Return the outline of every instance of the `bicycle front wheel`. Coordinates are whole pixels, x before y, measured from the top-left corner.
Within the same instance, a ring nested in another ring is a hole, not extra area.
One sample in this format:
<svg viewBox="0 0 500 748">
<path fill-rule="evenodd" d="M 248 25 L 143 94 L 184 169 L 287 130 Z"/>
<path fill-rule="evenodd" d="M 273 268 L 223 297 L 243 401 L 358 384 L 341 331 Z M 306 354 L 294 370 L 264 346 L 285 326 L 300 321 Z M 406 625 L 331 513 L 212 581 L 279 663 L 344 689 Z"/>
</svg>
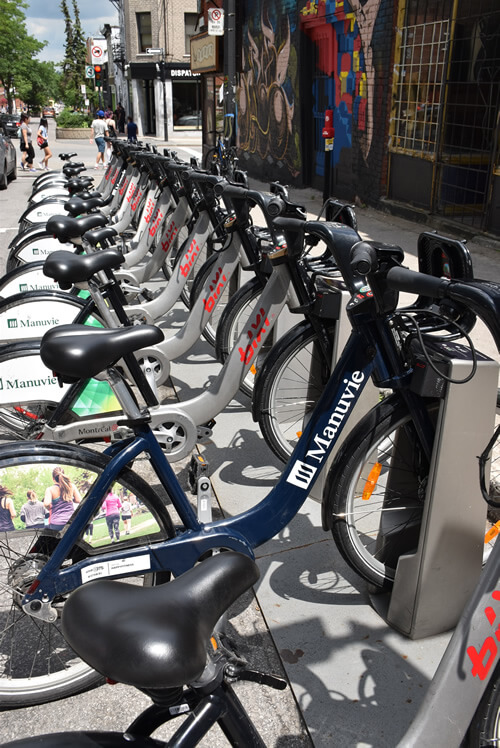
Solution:
<svg viewBox="0 0 500 748">
<path fill-rule="evenodd" d="M 344 559 L 364 579 L 382 589 L 390 588 L 393 583 L 399 556 L 417 549 L 428 478 L 428 463 L 419 442 L 413 422 L 405 404 L 391 396 L 380 403 L 363 418 L 344 443 L 332 466 L 327 479 L 327 506 L 333 537 Z M 429 405 L 431 417 L 437 410 L 437 404 Z"/>
<path fill-rule="evenodd" d="M 258 421 L 263 435 L 270 448 L 283 462 L 287 462 L 330 376 L 330 363 L 326 358 L 317 339 L 316 333 L 309 322 L 305 321 L 298 324 L 277 342 L 265 360 L 256 379 L 254 391 L 254 415 Z"/>
<path fill-rule="evenodd" d="M 467 745 L 471 748 L 480 748 L 483 746 L 498 746 L 500 743 L 500 666 L 497 665 L 492 675 L 487 688 L 479 704 L 468 732 L 468 740 Z"/>
<path fill-rule="evenodd" d="M 109 463 L 109 457 L 77 446 L 37 442 L 19 442 L 0 447 L 0 483 L 11 491 L 16 513 L 13 530 L 0 532 L 0 706 L 9 708 L 44 703 L 83 691 L 101 681 L 101 676 L 79 659 L 67 644 L 61 632 L 60 616 L 65 600 L 64 595 L 52 602 L 59 615 L 53 624 L 27 615 L 22 608 L 22 598 L 58 546 L 60 533 L 44 528 L 27 528 L 21 519 L 23 506 L 27 500 L 27 490 L 35 491 L 39 499 L 43 499 L 46 488 L 53 483 L 52 470 L 59 466 L 79 489 L 84 501 L 95 481 Z M 142 477 L 125 468 L 112 487 L 113 492 L 127 499 L 133 507 L 130 534 L 126 535 L 118 529 L 118 544 L 125 549 L 173 536 L 173 526 L 163 503 Z M 70 551 L 64 563 L 65 568 L 76 562 L 92 557 L 105 563 L 106 551 L 117 548 L 110 539 L 106 519 L 97 508 L 93 522 L 83 528 L 79 540 Z M 127 578 L 126 583 L 155 584 L 167 580 L 168 575 L 143 575 Z M 78 521 L 78 510 L 68 522 Z"/>
<path fill-rule="evenodd" d="M 216 348 L 217 356 L 222 364 L 226 361 L 240 335 L 245 328 L 261 297 L 263 285 L 256 277 L 243 285 L 233 296 L 225 307 L 220 319 L 216 336 Z M 259 366 L 259 361 L 263 361 L 272 343 L 272 335 L 270 344 L 264 347 L 244 379 L 240 386 L 240 390 L 245 394 L 252 397 L 254 386 L 254 382 Z"/>
</svg>

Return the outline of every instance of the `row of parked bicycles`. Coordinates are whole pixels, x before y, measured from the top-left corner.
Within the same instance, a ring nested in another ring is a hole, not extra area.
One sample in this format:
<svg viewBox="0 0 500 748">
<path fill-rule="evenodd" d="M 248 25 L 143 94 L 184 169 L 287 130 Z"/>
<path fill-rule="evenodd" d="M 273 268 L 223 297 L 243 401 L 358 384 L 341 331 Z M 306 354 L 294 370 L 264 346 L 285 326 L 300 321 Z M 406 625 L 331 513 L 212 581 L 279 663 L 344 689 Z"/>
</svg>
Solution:
<svg viewBox="0 0 500 748">
<path fill-rule="evenodd" d="M 39 175 L 9 251 L 6 274 L 0 281 L 0 326 L 5 342 L 0 349 L 0 426 L 6 435 L 0 450 L 1 508 L 6 512 L 27 488 L 42 496 L 60 467 L 82 497 L 63 528 L 28 527 L 11 511 L 12 527 L 0 530 L 0 703 L 6 707 L 43 703 L 87 689 L 104 677 L 140 688 L 154 703 L 124 734 L 93 734 L 94 745 L 157 744 L 149 737 L 158 726 L 182 713 L 183 721 L 168 745 L 194 746 L 217 721 L 231 745 L 264 745 L 230 683 L 244 678 L 281 689 L 282 679 L 254 671 L 230 649 L 219 622 L 228 608 L 259 577 L 253 551 L 289 524 L 324 471 L 323 521 L 349 565 L 376 589 L 391 589 L 400 557 L 416 548 L 425 508 L 440 403 L 452 381 L 445 362 L 458 351 L 469 350 L 472 377 L 479 363 L 469 334 L 479 316 L 500 346 L 500 286 L 473 278 L 471 257 L 463 243 L 426 231 L 419 237 L 419 273 L 405 269 L 402 248 L 360 239 L 352 207 L 331 199 L 315 221 L 276 182 L 267 193 L 248 188 L 244 172 L 235 171 L 234 182 L 178 160 L 174 154 L 113 141 L 113 158 L 96 190 L 73 154 L 65 154 L 61 171 Z M 498 612 L 497 483 L 494 469 L 498 429 L 474 466 L 486 500 L 484 570 L 471 602 L 460 621 L 422 709 L 401 745 L 458 745 L 469 728 L 473 745 L 499 740 L 495 623 Z M 211 522 L 197 514 L 170 464 L 187 457 L 216 427 L 216 417 L 241 390 L 271 450 L 284 464 L 282 476 L 267 496 L 246 512 Z M 222 369 L 201 394 L 181 402 L 161 399 L 160 387 L 168 381 L 171 362 L 187 353 L 203 335 L 211 344 Z M 141 506 L 141 521 L 117 542 L 88 534 L 109 492 Z M 164 320 L 180 300 L 189 310 L 181 327 L 167 330 Z M 156 478 L 146 480 L 134 470 L 134 462 L 145 453 Z M 376 388 L 378 403 L 363 412 L 362 395 L 367 384 Z M 298 321 L 284 332 L 279 320 L 285 307 Z M 400 290 L 418 295 L 411 306 L 399 305 Z M 70 737 L 73 745 L 86 744 L 84 734 Z M 356 423 L 348 418 L 358 404 Z M 343 440 L 332 463 L 328 458 Z"/>
</svg>

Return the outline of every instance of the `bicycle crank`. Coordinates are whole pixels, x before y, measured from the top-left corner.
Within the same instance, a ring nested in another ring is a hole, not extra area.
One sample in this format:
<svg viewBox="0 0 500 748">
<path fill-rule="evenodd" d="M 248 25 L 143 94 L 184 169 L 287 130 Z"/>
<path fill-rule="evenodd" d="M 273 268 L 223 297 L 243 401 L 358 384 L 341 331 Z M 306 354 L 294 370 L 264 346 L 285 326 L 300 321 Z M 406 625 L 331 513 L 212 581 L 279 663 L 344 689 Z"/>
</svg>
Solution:
<svg viewBox="0 0 500 748">
<path fill-rule="evenodd" d="M 151 417 L 151 427 L 158 441 L 161 445 L 169 461 L 174 462 L 182 459 L 190 454 L 194 449 L 197 439 L 197 428 L 192 419 L 181 410 L 174 407 L 158 406 L 159 407 L 150 409 Z"/>
<path fill-rule="evenodd" d="M 140 351 L 137 356 L 138 361 L 153 391 L 156 391 L 156 388 L 164 384 L 168 378 L 170 373 L 170 361 L 157 347 L 151 347 Z"/>
</svg>

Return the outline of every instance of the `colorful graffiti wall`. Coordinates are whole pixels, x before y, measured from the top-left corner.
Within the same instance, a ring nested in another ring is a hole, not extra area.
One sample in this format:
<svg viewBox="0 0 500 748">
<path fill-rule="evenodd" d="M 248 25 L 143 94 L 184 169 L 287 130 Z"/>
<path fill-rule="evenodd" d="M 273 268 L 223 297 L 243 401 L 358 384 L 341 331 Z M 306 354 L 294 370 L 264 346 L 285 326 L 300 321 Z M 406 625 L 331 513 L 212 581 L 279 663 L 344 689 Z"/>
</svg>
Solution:
<svg viewBox="0 0 500 748">
<path fill-rule="evenodd" d="M 297 3 L 293 0 L 245 0 L 242 47 L 243 65 L 238 94 L 238 144 L 245 162 L 252 162 L 264 177 L 294 179 L 301 174 L 298 55 Z"/>
<path fill-rule="evenodd" d="M 380 194 L 386 166 L 387 141 L 386 132 L 388 105 L 392 81 L 391 75 L 394 14 L 397 9 L 397 0 L 273 0 L 247 0 L 243 29 L 244 70 L 239 96 L 240 148 L 256 161 L 266 162 L 266 176 L 272 164 L 285 166 L 293 179 L 318 186 L 324 176 L 325 154 L 322 132 L 325 108 L 333 109 L 335 134 L 331 165 L 335 175 L 333 182 L 338 194 L 352 199 L 356 194 L 375 201 Z"/>
</svg>

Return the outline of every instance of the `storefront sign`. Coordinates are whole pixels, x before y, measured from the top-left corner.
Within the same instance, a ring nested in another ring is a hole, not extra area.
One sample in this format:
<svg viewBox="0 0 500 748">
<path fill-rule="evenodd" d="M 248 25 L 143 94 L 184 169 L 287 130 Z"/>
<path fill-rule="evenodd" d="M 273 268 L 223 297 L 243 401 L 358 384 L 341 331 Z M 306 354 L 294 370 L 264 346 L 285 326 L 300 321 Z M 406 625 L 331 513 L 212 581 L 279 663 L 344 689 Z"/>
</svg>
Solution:
<svg viewBox="0 0 500 748">
<path fill-rule="evenodd" d="M 219 39 L 204 33 L 191 38 L 191 71 L 199 73 L 214 72 L 218 71 L 219 49 Z"/>
</svg>

